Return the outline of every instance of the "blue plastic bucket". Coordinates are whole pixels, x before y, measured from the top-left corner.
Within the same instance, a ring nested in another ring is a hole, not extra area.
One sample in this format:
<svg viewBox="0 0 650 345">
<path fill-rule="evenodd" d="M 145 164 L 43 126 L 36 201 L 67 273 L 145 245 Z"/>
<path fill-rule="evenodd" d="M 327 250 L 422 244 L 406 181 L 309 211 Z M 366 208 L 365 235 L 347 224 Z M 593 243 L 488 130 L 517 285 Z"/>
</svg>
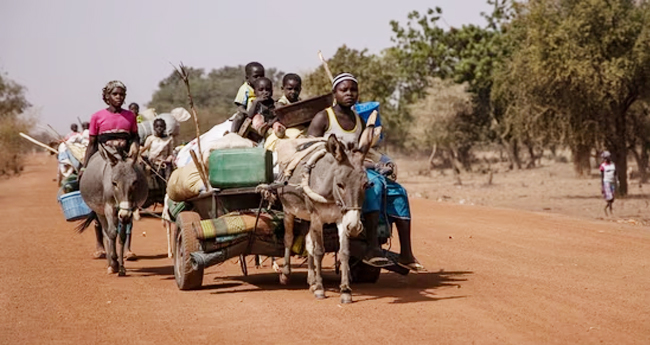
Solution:
<svg viewBox="0 0 650 345">
<path fill-rule="evenodd" d="M 377 119 L 375 123 L 376 126 L 382 126 L 380 114 L 379 110 L 380 104 L 379 102 L 376 102 L 371 102 L 358 103 L 354 105 L 356 111 L 365 123 L 368 119 L 368 118 L 374 110 L 377 110 Z M 383 130 L 380 137 L 380 143 L 384 137 Z"/>
<path fill-rule="evenodd" d="M 58 200 L 63 210 L 64 216 L 67 221 L 73 221 L 78 220 L 84 218 L 89 215 L 92 211 L 86 204 L 81 196 L 79 191 L 63 194 L 58 197 Z"/>
<path fill-rule="evenodd" d="M 354 106 L 356 111 L 360 116 L 366 122 L 371 113 L 376 109 L 378 113 L 377 120 L 375 124 L 377 126 L 381 126 L 381 123 L 379 111 L 380 102 L 365 102 L 363 103 L 358 103 Z"/>
</svg>

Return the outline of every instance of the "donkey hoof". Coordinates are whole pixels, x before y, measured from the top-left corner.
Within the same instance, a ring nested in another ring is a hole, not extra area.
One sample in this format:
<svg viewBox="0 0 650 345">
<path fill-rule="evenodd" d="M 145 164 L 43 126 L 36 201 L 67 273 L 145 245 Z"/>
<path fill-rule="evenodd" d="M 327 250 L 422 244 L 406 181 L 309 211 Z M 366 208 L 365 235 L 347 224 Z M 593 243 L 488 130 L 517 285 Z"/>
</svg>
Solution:
<svg viewBox="0 0 650 345">
<path fill-rule="evenodd" d="M 324 299 L 326 298 L 324 290 L 319 289 L 314 291 L 314 295 L 316 298 L 317 299 Z"/>
<path fill-rule="evenodd" d="M 352 295 L 348 293 L 342 293 L 340 299 L 341 304 L 347 304 L 352 303 Z"/>
<path fill-rule="evenodd" d="M 126 254 L 125 252 L 125 257 L 124 255 L 125 260 L 130 261 L 136 261 L 138 258 L 136 254 L 130 251 L 129 250 Z"/>
<path fill-rule="evenodd" d="M 289 276 L 285 274 L 281 273 L 279 276 L 280 284 L 285 285 L 287 285 L 289 281 Z"/>
<path fill-rule="evenodd" d="M 118 271 L 118 276 L 126 276 L 126 271 L 124 267 L 120 267 Z"/>
</svg>

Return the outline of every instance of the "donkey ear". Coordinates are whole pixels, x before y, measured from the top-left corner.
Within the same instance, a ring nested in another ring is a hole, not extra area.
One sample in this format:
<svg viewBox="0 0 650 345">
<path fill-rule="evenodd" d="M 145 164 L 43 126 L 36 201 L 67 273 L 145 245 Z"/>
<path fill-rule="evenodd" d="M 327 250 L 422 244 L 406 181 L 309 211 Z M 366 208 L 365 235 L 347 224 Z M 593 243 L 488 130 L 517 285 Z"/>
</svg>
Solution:
<svg viewBox="0 0 650 345">
<path fill-rule="evenodd" d="M 109 152 L 100 148 L 98 151 L 99 151 L 100 155 L 103 159 L 104 161 L 108 162 L 111 166 L 115 166 L 119 161 L 117 157 Z"/>
<path fill-rule="evenodd" d="M 129 152 L 127 156 L 127 158 L 133 159 L 134 163 L 136 162 L 139 155 L 140 150 L 140 146 L 136 143 L 132 143 L 130 147 Z"/>
<path fill-rule="evenodd" d="M 346 156 L 345 157 L 344 147 L 342 143 L 338 140 L 334 134 L 330 134 L 330 135 L 327 140 L 326 146 L 326 150 L 333 155 L 338 162 L 340 162 L 344 160 Z"/>
<path fill-rule="evenodd" d="M 378 115 L 377 110 L 374 110 L 369 116 L 366 122 L 366 126 L 375 126 Z"/>
<path fill-rule="evenodd" d="M 374 128 L 372 141 L 370 146 L 371 148 L 376 146 L 380 139 L 381 138 L 382 126 L 379 126 Z"/>
<path fill-rule="evenodd" d="M 371 126 L 365 128 L 361 135 L 359 139 L 358 150 L 359 151 L 365 156 L 370 148 L 373 140 L 373 136 L 375 128 L 375 127 L 371 125 Z"/>
</svg>

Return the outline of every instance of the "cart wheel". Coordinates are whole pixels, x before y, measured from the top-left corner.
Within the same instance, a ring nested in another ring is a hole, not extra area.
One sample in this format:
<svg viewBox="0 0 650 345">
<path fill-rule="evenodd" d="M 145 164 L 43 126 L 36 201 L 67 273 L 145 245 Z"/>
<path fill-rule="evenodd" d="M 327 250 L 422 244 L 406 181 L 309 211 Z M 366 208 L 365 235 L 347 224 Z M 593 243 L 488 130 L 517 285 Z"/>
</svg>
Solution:
<svg viewBox="0 0 650 345">
<path fill-rule="evenodd" d="M 366 264 L 359 259 L 354 257 L 350 257 L 350 273 L 352 282 L 357 283 L 376 283 L 379 278 L 381 272 L 381 268 L 374 267 Z"/>
<path fill-rule="evenodd" d="M 178 225 L 178 234 L 176 238 L 176 244 L 174 250 L 174 274 L 177 285 L 180 290 L 189 290 L 201 288 L 203 277 L 203 267 L 195 269 L 192 264 L 190 253 L 201 250 L 199 241 L 196 237 L 193 227 L 199 226 L 200 217 L 197 213 L 185 211 L 180 213 L 177 219 Z"/>
</svg>

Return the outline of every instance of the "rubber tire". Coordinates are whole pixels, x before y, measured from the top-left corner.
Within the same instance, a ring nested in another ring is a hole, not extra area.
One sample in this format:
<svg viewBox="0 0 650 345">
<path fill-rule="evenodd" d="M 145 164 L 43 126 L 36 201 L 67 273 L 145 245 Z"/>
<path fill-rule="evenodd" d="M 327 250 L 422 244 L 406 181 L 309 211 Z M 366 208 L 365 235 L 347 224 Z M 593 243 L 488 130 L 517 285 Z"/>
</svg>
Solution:
<svg viewBox="0 0 650 345">
<path fill-rule="evenodd" d="M 371 266 L 364 263 L 359 259 L 354 257 L 350 257 L 350 271 L 351 279 L 353 283 L 376 283 L 380 276 L 381 268 Z"/>
<path fill-rule="evenodd" d="M 204 272 L 203 268 L 194 269 L 192 263 L 189 253 L 201 250 L 200 243 L 196 236 L 193 226 L 199 226 L 200 220 L 199 214 L 194 212 L 185 211 L 180 213 L 177 219 L 178 229 L 178 233 L 176 237 L 176 244 L 174 250 L 174 274 L 177 285 L 180 290 L 192 290 L 200 288 L 202 285 L 203 276 Z"/>
</svg>

